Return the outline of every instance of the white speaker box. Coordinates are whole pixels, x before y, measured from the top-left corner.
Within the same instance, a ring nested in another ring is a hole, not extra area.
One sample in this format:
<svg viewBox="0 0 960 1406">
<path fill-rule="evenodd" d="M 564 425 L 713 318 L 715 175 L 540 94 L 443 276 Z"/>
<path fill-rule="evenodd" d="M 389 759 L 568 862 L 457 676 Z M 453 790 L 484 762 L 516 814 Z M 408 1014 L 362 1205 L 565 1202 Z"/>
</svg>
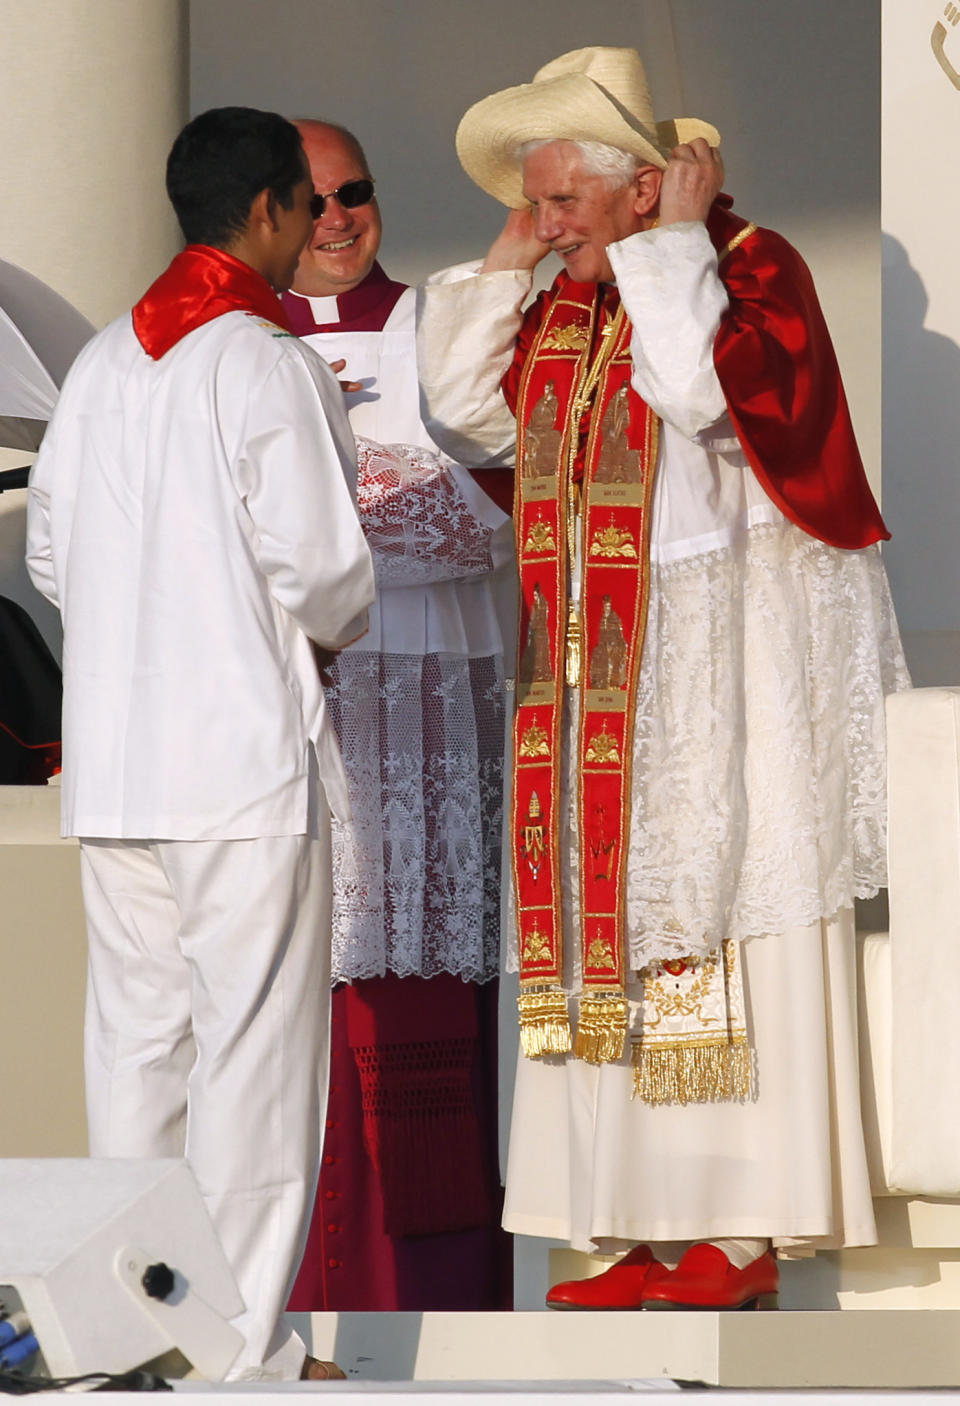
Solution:
<svg viewBox="0 0 960 1406">
<path fill-rule="evenodd" d="M 41 1347 L 31 1371 L 57 1377 L 131 1370 L 176 1349 L 207 1379 L 221 1380 L 242 1346 L 241 1334 L 227 1321 L 243 1311 L 243 1302 L 191 1171 L 183 1160 L 25 1159 L 0 1161 L 0 1299 L 9 1311 L 22 1305 Z"/>
</svg>

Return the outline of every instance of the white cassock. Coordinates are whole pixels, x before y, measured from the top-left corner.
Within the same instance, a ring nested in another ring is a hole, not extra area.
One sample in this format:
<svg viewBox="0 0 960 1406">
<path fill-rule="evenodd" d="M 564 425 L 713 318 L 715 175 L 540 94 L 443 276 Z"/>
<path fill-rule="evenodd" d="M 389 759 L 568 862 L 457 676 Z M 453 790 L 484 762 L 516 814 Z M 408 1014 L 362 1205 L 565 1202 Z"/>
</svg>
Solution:
<svg viewBox="0 0 960 1406">
<path fill-rule="evenodd" d="M 64 627 L 63 832 L 79 836 L 90 951 L 85 1063 L 93 1156 L 188 1156 L 247 1304 L 238 1322 L 246 1344 L 230 1373 L 298 1377 L 305 1347 L 281 1316 L 306 1235 L 316 1180 L 325 1100 L 331 897 L 328 806 L 344 815 L 346 783 L 308 640 L 335 650 L 364 631 L 374 574 L 355 508 L 353 443 L 336 380 L 315 353 L 253 314 L 234 310 L 189 333 L 157 362 L 145 355 L 126 314 L 87 345 L 68 376 L 32 475 L 28 514 L 28 565 L 35 584 L 62 612 Z"/>
<path fill-rule="evenodd" d="M 630 966 L 710 950 L 726 937 L 742 942 L 748 1021 L 757 1074 L 754 1098 L 744 1102 L 652 1107 L 633 1098 L 630 1056 L 599 1068 L 570 1059 L 519 1060 L 503 1223 L 514 1232 L 566 1239 L 579 1248 L 617 1249 L 619 1242 L 745 1237 L 823 1246 L 873 1243 L 875 1231 L 859 1110 L 852 906 L 885 883 L 884 694 L 909 685 L 878 547 L 843 552 L 805 535 L 765 496 L 733 434 L 713 364 L 713 336 L 728 303 L 705 227 L 691 224 L 634 235 L 607 250 L 633 327 L 633 384 L 663 420 L 653 510 L 649 612 L 636 715 L 626 905 Z M 420 357 L 431 432 L 449 453 L 500 456 L 515 427 L 497 386 L 510 358 L 531 276 L 519 272 L 479 275 L 467 266 L 437 275 L 421 293 Z M 566 951 L 578 949 L 575 816 L 569 804 L 562 835 Z M 575 991 L 578 973 L 570 966 L 565 984 Z"/>
</svg>

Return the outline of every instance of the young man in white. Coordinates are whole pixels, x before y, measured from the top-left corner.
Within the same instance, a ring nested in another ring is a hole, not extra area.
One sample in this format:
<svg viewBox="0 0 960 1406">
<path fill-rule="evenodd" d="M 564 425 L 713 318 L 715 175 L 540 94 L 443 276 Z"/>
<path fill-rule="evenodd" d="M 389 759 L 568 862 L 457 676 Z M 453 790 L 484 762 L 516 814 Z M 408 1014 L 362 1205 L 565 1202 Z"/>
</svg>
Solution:
<svg viewBox="0 0 960 1406">
<path fill-rule="evenodd" d="M 317 1173 L 325 1097 L 331 888 L 329 807 L 343 813 L 345 784 L 311 646 L 332 652 L 364 633 L 374 574 L 355 508 L 353 443 L 336 379 L 318 356 L 286 332 L 280 302 L 312 226 L 308 172 L 296 129 L 273 114 L 233 108 L 204 113 L 183 129 L 169 156 L 166 186 L 189 244 L 133 310 L 107 327 L 80 355 L 66 382 L 31 480 L 27 562 L 36 587 L 62 610 L 64 626 L 63 832 L 79 836 L 90 953 L 85 1062 L 91 1150 L 93 1156 L 188 1156 L 247 1305 L 236 1321 L 246 1341 L 230 1375 L 295 1378 L 310 1371 L 303 1344 L 281 1316 L 306 1232 Z"/>
</svg>

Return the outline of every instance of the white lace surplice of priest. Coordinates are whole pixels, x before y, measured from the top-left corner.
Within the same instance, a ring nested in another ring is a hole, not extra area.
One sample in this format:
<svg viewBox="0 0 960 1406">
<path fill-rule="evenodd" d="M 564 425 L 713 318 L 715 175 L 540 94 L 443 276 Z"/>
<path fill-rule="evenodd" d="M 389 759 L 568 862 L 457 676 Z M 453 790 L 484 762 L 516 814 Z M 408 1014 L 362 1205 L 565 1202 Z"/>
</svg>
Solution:
<svg viewBox="0 0 960 1406">
<path fill-rule="evenodd" d="M 358 506 L 375 564 L 380 608 L 374 633 L 341 654 L 331 668 L 327 698 L 340 739 L 350 786 L 352 822 L 334 826 L 334 980 L 356 980 L 385 974 L 429 976 L 447 972 L 475 982 L 490 979 L 498 971 L 504 718 L 502 638 L 489 602 L 488 577 L 512 561 L 511 525 L 465 471 L 425 448 L 408 444 L 379 445 L 358 437 Z M 478 587 L 475 616 L 489 622 L 478 638 L 476 628 L 453 650 L 459 618 L 437 618 L 449 596 L 430 587 L 456 580 L 458 613 L 468 607 L 471 587 Z"/>
</svg>

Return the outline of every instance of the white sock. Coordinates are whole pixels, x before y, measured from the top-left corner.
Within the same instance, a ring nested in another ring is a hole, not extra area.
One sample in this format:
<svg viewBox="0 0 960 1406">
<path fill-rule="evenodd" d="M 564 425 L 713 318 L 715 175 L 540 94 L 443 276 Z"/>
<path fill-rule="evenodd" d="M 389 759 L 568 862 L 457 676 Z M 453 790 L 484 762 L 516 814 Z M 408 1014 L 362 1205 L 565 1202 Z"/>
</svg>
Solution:
<svg viewBox="0 0 960 1406">
<path fill-rule="evenodd" d="M 769 1241 L 765 1239 L 743 1238 L 718 1238 L 704 1242 L 712 1245 L 721 1250 L 727 1257 L 735 1269 L 742 1270 L 762 1255 L 769 1248 Z"/>
<path fill-rule="evenodd" d="M 670 1269 L 676 1268 L 677 1264 L 692 1242 L 682 1241 L 648 1242 L 651 1251 L 657 1260 Z"/>
</svg>

